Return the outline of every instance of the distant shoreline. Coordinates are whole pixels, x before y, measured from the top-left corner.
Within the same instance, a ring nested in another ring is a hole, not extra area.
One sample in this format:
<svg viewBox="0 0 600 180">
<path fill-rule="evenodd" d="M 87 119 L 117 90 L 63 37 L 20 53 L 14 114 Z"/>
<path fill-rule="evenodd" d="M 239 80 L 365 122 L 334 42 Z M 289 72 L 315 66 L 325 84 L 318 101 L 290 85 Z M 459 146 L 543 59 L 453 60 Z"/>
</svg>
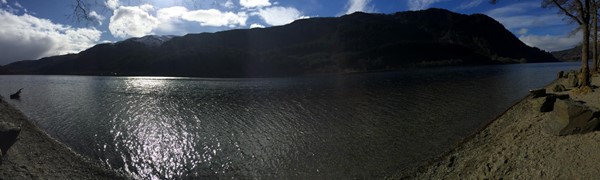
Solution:
<svg viewBox="0 0 600 180">
<path fill-rule="evenodd" d="M 439 68 L 473 67 L 500 66 L 515 65 L 538 64 L 570 63 L 577 63 L 575 62 L 562 61 L 558 62 L 547 62 L 525 63 L 494 64 L 474 65 L 463 65 L 441 66 L 414 67 L 409 67 L 398 69 L 382 70 L 360 71 L 353 71 L 334 73 L 317 73 L 296 75 L 284 76 L 268 76 L 246 77 L 217 77 L 195 76 L 181 76 L 159 75 L 137 75 L 133 74 L 129 75 L 117 75 L 95 74 L 51 74 L 19 73 L 0 74 L 0 76 L 17 76 L 21 75 L 44 76 L 86 76 L 109 77 L 154 77 L 177 78 L 204 79 L 256 79 L 279 78 L 294 78 L 311 77 L 330 76 L 345 75 L 364 74 L 375 73 L 398 72 L 402 72 L 408 70 L 430 69 Z"/>
<path fill-rule="evenodd" d="M 65 145 L 57 141 L 44 132 L 35 125 L 21 112 L 6 102 L 7 99 L 2 98 L 0 101 L 0 121 L 5 122 L 9 122 L 21 126 L 21 132 L 16 143 L 11 147 L 6 155 L 2 159 L 0 166 L 0 179 L 129 179 L 121 174 L 101 166 L 78 154 L 73 151 Z"/>
</svg>

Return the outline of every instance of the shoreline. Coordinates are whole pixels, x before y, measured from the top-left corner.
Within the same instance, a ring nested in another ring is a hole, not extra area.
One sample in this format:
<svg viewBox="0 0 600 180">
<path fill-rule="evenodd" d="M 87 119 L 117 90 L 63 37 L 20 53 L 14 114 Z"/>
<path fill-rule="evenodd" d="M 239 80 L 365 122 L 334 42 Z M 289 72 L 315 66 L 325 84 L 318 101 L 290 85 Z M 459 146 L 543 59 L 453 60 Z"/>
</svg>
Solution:
<svg viewBox="0 0 600 180">
<path fill-rule="evenodd" d="M 401 169 L 399 173 L 387 178 L 397 179 L 400 173 L 400 179 L 405 179 L 410 178 L 411 174 L 421 171 L 425 167 L 431 166 L 449 156 L 457 149 L 462 146 L 466 143 L 472 140 L 479 134 L 486 129 L 497 120 L 513 108 L 532 96 L 529 94 L 524 96 L 517 100 L 501 113 L 493 118 L 482 126 L 469 135 L 463 138 L 458 142 L 451 146 L 448 150 L 441 154 L 432 158 L 429 160 L 416 166 L 410 167 L 403 169 Z M 548 84 L 553 84 L 557 82 L 557 79 Z"/>
<path fill-rule="evenodd" d="M 125 175 L 109 169 L 98 164 L 76 153 L 65 145 L 57 141 L 40 129 L 21 112 L 5 101 L 6 99 L 0 97 L 0 121 L 12 123 L 21 127 L 21 131 L 15 144 L 11 147 L 6 155 L 2 157 L 0 164 L 0 179 L 129 179 Z"/>
<path fill-rule="evenodd" d="M 600 131 L 596 131 L 585 134 L 579 134 L 564 136 L 557 136 L 549 134 L 546 130 L 548 121 L 555 116 L 554 111 L 543 113 L 533 109 L 531 95 L 527 95 L 504 112 L 472 135 L 465 138 L 450 150 L 428 161 L 417 166 L 401 170 L 389 179 L 526 179 L 596 179 L 600 177 L 600 154 L 595 152 L 600 148 Z M 594 92 L 584 95 L 574 95 L 567 91 L 573 100 L 586 100 L 586 105 L 598 108 L 600 104 L 600 99 L 597 98 L 600 92 L 597 88 Z M 552 92 L 552 87 L 557 84 L 563 84 L 567 80 L 561 78 L 553 81 L 544 87 L 548 92 Z M 600 77 L 592 77 L 592 84 L 600 84 Z"/>
<path fill-rule="evenodd" d="M 477 64 L 459 65 L 437 66 L 412 67 L 408 67 L 393 69 L 370 70 L 368 71 L 348 71 L 325 73 L 314 73 L 293 75 L 275 76 L 261 76 L 239 77 L 222 77 L 200 76 L 184 76 L 162 75 L 138 75 L 134 74 L 122 75 L 93 74 L 52 74 L 30 73 L 10 73 L 0 74 L 6 76 L 17 76 L 21 75 L 26 76 L 85 76 L 110 77 L 161 77 L 172 78 L 195 79 L 250 79 L 248 80 L 257 79 L 282 78 L 294 78 L 313 77 L 332 76 L 349 75 L 364 74 L 377 73 L 400 72 L 404 72 L 408 70 L 421 70 L 426 69 L 445 68 L 468 67 L 474 67 L 497 66 L 517 65 L 532 64 L 543 64 L 566 63 L 576 63 L 571 61 L 559 61 L 555 62 L 543 62 L 521 63 L 510 63 L 488 64 Z"/>
</svg>

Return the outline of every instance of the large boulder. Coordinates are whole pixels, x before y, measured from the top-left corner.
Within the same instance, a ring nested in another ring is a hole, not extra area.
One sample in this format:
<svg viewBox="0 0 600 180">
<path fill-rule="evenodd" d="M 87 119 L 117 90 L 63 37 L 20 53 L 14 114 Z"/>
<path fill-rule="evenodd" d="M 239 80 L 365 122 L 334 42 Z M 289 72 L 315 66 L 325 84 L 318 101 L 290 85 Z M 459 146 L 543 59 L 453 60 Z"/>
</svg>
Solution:
<svg viewBox="0 0 600 180">
<path fill-rule="evenodd" d="M 548 125 L 549 133 L 562 136 L 564 135 L 577 134 L 581 134 L 591 132 L 597 128 L 599 120 L 597 119 L 599 110 L 584 105 L 583 103 L 575 101 L 571 99 L 563 99 L 565 100 L 558 99 L 554 104 L 554 108 L 555 116 L 550 121 Z"/>
<path fill-rule="evenodd" d="M 21 130 L 20 128 L 15 125 L 11 123 L 5 122 L 0 122 L 0 151 L 1 149 L 3 155 L 5 155 L 9 149 L 17 140 L 17 138 Z"/>
<path fill-rule="evenodd" d="M 529 91 L 532 96 L 532 98 L 535 98 L 542 97 L 546 96 L 546 89 L 542 88 L 543 89 L 537 89 L 529 90 Z"/>
<path fill-rule="evenodd" d="M 567 81 L 567 86 L 570 87 L 576 87 L 578 84 L 578 80 L 579 82 L 577 75 L 577 73 L 571 72 L 568 74 Z"/>
<path fill-rule="evenodd" d="M 558 96 L 550 94 L 545 97 L 531 99 L 532 105 L 535 111 L 544 112 L 548 112 L 553 111 L 554 107 L 554 104 Z"/>
</svg>

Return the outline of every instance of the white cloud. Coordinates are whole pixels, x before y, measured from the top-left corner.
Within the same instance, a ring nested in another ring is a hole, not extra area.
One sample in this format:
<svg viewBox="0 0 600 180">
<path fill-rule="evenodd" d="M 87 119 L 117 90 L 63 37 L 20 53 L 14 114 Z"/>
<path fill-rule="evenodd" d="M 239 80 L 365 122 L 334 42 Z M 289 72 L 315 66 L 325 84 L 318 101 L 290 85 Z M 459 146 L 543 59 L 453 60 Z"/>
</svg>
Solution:
<svg viewBox="0 0 600 180">
<path fill-rule="evenodd" d="M 465 2 L 461 3 L 457 9 L 461 10 L 473 8 L 478 6 L 484 1 L 482 0 L 472 0 Z"/>
<path fill-rule="evenodd" d="M 170 34 L 185 34 L 184 22 L 196 22 L 201 26 L 224 27 L 222 26 L 230 27 L 245 26 L 249 15 L 245 12 L 223 12 L 217 9 L 195 10 L 191 11 L 182 6 L 174 6 L 172 7 L 164 8 L 157 10 L 156 16 L 159 22 L 157 27 L 153 30 L 156 32 L 160 32 Z"/>
<path fill-rule="evenodd" d="M 268 1 L 270 0 L 240 0 L 240 5 L 246 8 L 257 8 L 269 6 L 273 5 Z"/>
<path fill-rule="evenodd" d="M 370 12 L 374 11 L 372 6 L 370 7 L 368 6 L 370 2 L 370 0 L 349 0 L 346 6 L 347 10 L 346 10 L 345 14 L 350 14 L 358 11 L 365 12 Z"/>
<path fill-rule="evenodd" d="M 497 8 L 484 13 L 495 19 L 505 26 L 508 29 L 528 28 L 533 27 L 539 27 L 559 25 L 563 25 L 567 24 L 563 20 L 563 16 L 555 13 L 543 14 L 527 14 L 534 9 L 540 8 L 538 3 L 519 3 Z"/>
<path fill-rule="evenodd" d="M 303 16 L 301 12 L 296 9 L 292 7 L 281 7 L 278 6 L 274 7 L 270 7 L 262 9 L 252 15 L 257 15 L 261 17 L 267 24 L 275 26 L 287 24 L 292 22 L 295 20 L 299 19 L 308 18 L 307 16 Z"/>
<path fill-rule="evenodd" d="M 118 8 L 120 3 L 119 4 L 119 0 L 106 0 L 105 4 L 109 9 L 114 10 Z"/>
<path fill-rule="evenodd" d="M 555 51 L 567 49 L 572 48 L 580 43 L 582 38 L 581 37 L 583 33 L 579 32 L 574 35 L 570 36 L 556 35 L 521 35 L 519 38 L 521 41 L 530 46 L 534 46 L 547 51 Z"/>
<path fill-rule="evenodd" d="M 5 4 L 7 4 L 7 0 L 0 0 L 0 3 Z"/>
<path fill-rule="evenodd" d="M 232 0 L 227 0 L 226 2 L 221 4 L 221 6 L 225 7 L 226 8 L 230 9 L 234 8 L 234 2 L 233 4 Z"/>
<path fill-rule="evenodd" d="M 222 12 L 216 9 L 209 9 L 207 10 L 196 10 L 185 13 L 182 17 L 184 20 L 191 21 L 199 22 L 203 26 L 226 26 L 233 27 L 237 25 L 245 26 L 248 18 L 248 15 L 244 12 L 235 13 L 231 12 Z"/>
<path fill-rule="evenodd" d="M 540 4 L 531 2 L 529 3 L 518 3 L 498 8 L 485 12 L 485 14 L 492 17 L 501 16 L 508 16 L 512 14 L 521 14 L 527 12 L 533 8 L 540 8 Z"/>
<path fill-rule="evenodd" d="M 527 34 L 528 30 L 527 28 L 521 28 L 521 30 L 520 28 L 518 32 L 517 30 L 517 34 L 522 35 L 523 35 Z"/>
<path fill-rule="evenodd" d="M 558 25 L 562 25 L 566 24 L 561 16 L 554 14 L 550 14 L 546 15 L 521 15 L 501 17 L 492 17 L 505 26 L 508 29 L 526 28 L 531 27 L 538 27 Z"/>
<path fill-rule="evenodd" d="M 180 6 L 172 6 L 174 7 L 163 8 L 158 10 L 157 15 L 158 18 L 161 19 L 169 19 L 178 18 L 182 16 L 188 12 L 188 10 L 186 7 Z"/>
<path fill-rule="evenodd" d="M 14 6 L 19 8 L 23 8 L 23 7 L 20 3 L 16 2 L 15 1 Z"/>
<path fill-rule="evenodd" d="M 265 26 L 260 24 L 254 23 L 255 24 L 251 24 L 250 27 L 251 28 L 264 28 Z"/>
<path fill-rule="evenodd" d="M 149 14 L 149 11 L 153 10 L 153 6 L 147 4 L 139 6 L 122 6 L 117 8 L 119 9 L 114 10 L 113 15 L 110 19 L 109 30 L 113 36 L 122 38 L 129 37 L 139 37 L 147 35 L 151 33 L 159 24 L 159 20 L 155 17 Z"/>
<path fill-rule="evenodd" d="M 95 19 L 96 19 L 100 26 L 101 24 L 102 26 L 102 22 L 105 18 L 105 17 L 97 13 L 95 12 L 97 11 L 91 11 L 89 14 L 89 16 Z"/>
<path fill-rule="evenodd" d="M 174 33 L 183 34 L 180 32 L 178 32 L 184 30 L 181 28 L 177 26 L 182 23 L 181 16 L 188 12 L 188 9 L 184 7 L 180 6 L 172 6 L 174 7 L 163 8 L 158 10 L 157 13 L 157 17 L 159 21 L 159 25 L 158 25 L 156 30 L 167 33 Z"/>
<path fill-rule="evenodd" d="M 408 0 L 408 6 L 410 10 L 420 10 L 428 8 L 431 4 L 436 3 L 442 1 L 440 0 Z"/>
<path fill-rule="evenodd" d="M 18 8 L 14 8 L 10 5 L 8 4 L 6 4 L 4 8 L 4 10 L 10 13 L 15 14 L 19 12 L 19 9 Z"/>
<path fill-rule="evenodd" d="M 92 46 L 99 41 L 102 32 L 93 28 L 75 28 L 65 25 L 54 23 L 47 19 L 41 19 L 28 14 L 20 15 L 16 15 L 4 10 L 0 10 L 0 21 L 4 26 L 0 26 L 0 48 L 4 52 L 12 52 L 10 53 L 5 53 L 0 56 L 0 64 L 5 64 L 19 60 L 36 59 L 43 57 L 71 53 L 76 53 L 86 49 Z"/>
</svg>

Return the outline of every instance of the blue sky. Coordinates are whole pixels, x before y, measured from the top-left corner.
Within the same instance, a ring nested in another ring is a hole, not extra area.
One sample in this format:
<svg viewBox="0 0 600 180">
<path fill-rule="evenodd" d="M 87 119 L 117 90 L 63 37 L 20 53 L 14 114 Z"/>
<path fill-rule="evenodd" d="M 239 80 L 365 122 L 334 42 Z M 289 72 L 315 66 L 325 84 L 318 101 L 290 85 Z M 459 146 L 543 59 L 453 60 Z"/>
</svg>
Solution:
<svg viewBox="0 0 600 180">
<path fill-rule="evenodd" d="M 496 4 L 491 4 L 486 0 L 86 0 L 92 4 L 88 9 L 88 14 L 95 19 L 87 23 L 76 22 L 73 18 L 69 18 L 73 10 L 72 6 L 75 0 L 0 0 L 0 51 L 4 51 L 0 59 L 0 66 L 17 60 L 36 59 L 47 56 L 80 52 L 98 43 L 120 41 L 128 38 L 149 35 L 183 35 L 189 33 L 212 32 L 224 30 L 283 25 L 297 19 L 315 17 L 334 17 L 358 11 L 377 13 L 392 13 L 401 11 L 426 9 L 434 7 L 446 9 L 465 14 L 481 13 L 496 19 L 525 43 L 549 51 L 560 50 L 572 47 L 580 42 L 578 32 L 573 32 L 575 26 L 558 13 L 558 9 L 545 9 L 540 6 L 542 0 L 501 0 Z"/>
</svg>

